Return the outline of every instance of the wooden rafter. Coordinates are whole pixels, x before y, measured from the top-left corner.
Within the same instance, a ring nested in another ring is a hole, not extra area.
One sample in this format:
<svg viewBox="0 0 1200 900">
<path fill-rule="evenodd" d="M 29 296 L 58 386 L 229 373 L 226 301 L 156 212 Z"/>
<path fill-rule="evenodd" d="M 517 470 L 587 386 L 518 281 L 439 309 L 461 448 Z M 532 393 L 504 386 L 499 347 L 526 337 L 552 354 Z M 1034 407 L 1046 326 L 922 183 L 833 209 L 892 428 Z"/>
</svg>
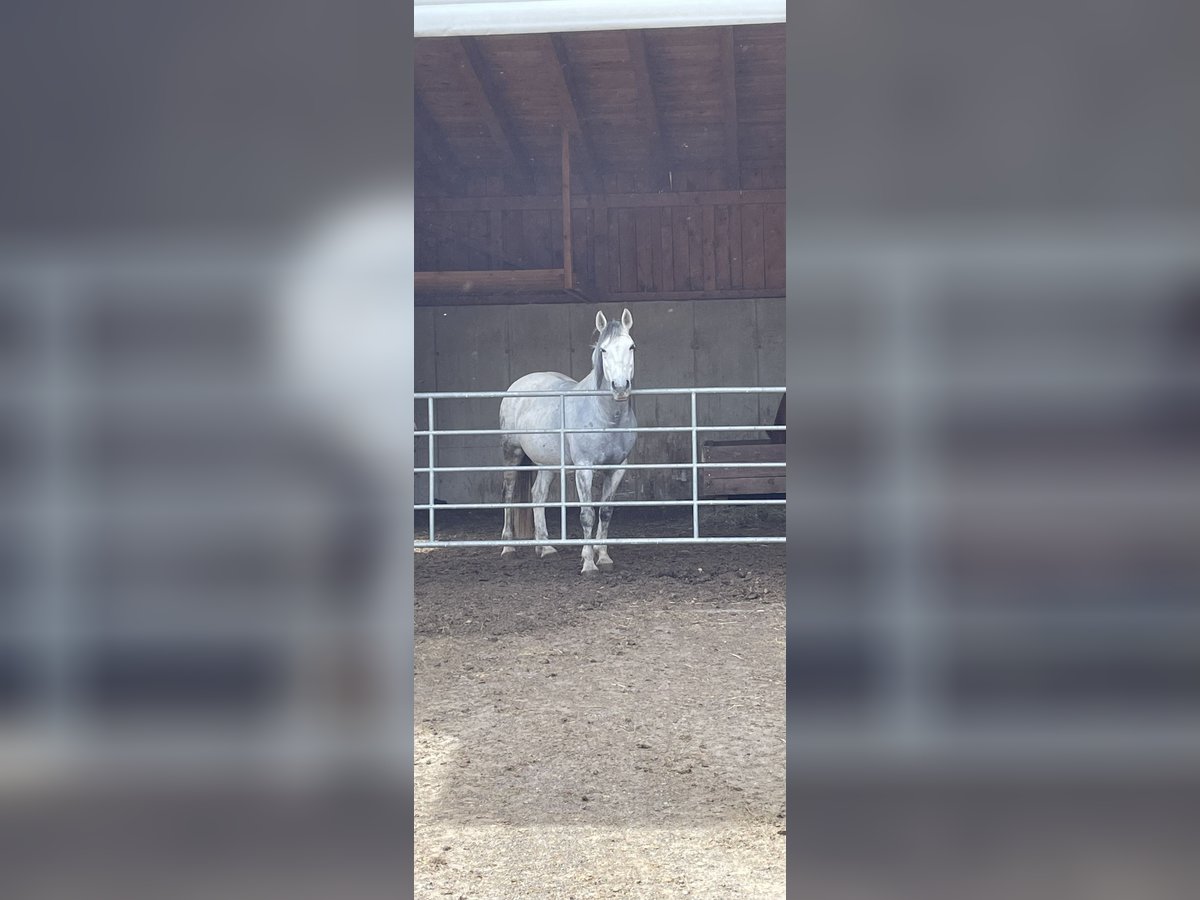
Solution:
<svg viewBox="0 0 1200 900">
<path fill-rule="evenodd" d="M 561 134 L 562 221 L 562 230 L 564 287 L 571 290 L 575 285 L 573 270 L 572 215 L 570 186 L 571 176 L 570 143 L 568 130 L 564 127 Z"/>
<path fill-rule="evenodd" d="M 600 187 L 594 145 L 579 114 L 580 104 L 578 87 L 572 71 L 563 38 L 556 34 L 542 36 L 553 83 L 558 94 L 562 119 L 571 134 L 575 136 L 578 150 L 575 170 L 582 178 L 589 191 L 598 191 Z"/>
<path fill-rule="evenodd" d="M 732 26 L 725 26 L 719 34 L 721 67 L 723 88 L 725 136 L 725 158 L 728 177 L 728 187 L 739 190 L 741 181 L 741 168 L 739 144 L 736 80 L 736 67 L 733 32 Z"/>
<path fill-rule="evenodd" d="M 669 182 L 667 157 L 664 148 L 663 129 L 660 110 L 649 73 L 648 61 L 643 32 L 632 30 L 626 33 L 631 69 L 635 82 L 637 102 L 650 140 L 650 167 L 653 178 L 660 186 L 666 187 Z"/>
<path fill-rule="evenodd" d="M 463 64 L 465 75 L 464 82 L 471 94 L 482 119 L 503 157 L 506 165 L 526 187 L 532 190 L 533 174 L 529 155 L 519 138 L 493 72 L 483 56 L 476 38 L 462 37 L 458 41 L 465 59 Z"/>
<path fill-rule="evenodd" d="M 424 175 L 448 194 L 460 193 L 462 188 L 461 169 L 446 137 L 422 100 L 418 92 L 414 97 L 414 148 L 419 159 L 423 164 Z"/>
</svg>

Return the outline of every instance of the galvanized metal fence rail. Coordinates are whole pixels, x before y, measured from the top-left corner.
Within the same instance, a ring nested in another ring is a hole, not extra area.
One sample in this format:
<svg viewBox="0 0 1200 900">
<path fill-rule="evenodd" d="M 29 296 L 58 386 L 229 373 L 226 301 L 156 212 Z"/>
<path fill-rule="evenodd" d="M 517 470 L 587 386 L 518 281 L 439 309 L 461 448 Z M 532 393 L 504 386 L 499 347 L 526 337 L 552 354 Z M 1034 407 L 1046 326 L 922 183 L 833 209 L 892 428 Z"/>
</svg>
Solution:
<svg viewBox="0 0 1200 900">
<path fill-rule="evenodd" d="M 763 468 L 785 470 L 785 462 L 701 462 L 699 433 L 785 432 L 787 425 L 699 425 L 697 411 L 697 397 L 707 395 L 786 394 L 786 387 L 759 386 L 755 387 L 712 387 L 637 389 L 638 396 L 689 396 L 690 422 L 685 426 L 640 426 L 633 428 L 565 428 L 565 410 L 568 397 L 605 396 L 607 391 L 548 391 L 416 392 L 415 399 L 426 404 L 427 428 L 414 430 L 414 437 L 427 439 L 427 465 L 414 467 L 414 475 L 428 475 L 428 502 L 414 504 L 414 509 L 428 512 L 427 537 L 414 540 L 415 548 L 450 547 L 487 547 L 533 545 L 581 546 L 601 543 L 594 539 L 568 538 L 568 509 L 600 505 L 590 500 L 567 501 L 567 473 L 583 469 L 602 471 L 621 469 L 644 470 L 664 470 L 691 469 L 691 499 L 637 500 L 609 500 L 603 505 L 615 507 L 689 507 L 692 511 L 692 535 L 688 537 L 605 537 L 605 545 L 655 544 L 778 543 L 786 541 L 785 535 L 702 536 L 699 513 L 700 507 L 720 507 L 784 505 L 785 499 L 702 499 L 699 495 L 700 470 L 712 468 Z M 533 433 L 554 434 L 559 436 L 560 462 L 556 468 L 560 479 L 559 501 L 542 504 L 522 502 L 435 503 L 437 474 L 457 473 L 505 472 L 511 466 L 437 466 L 436 438 L 446 436 L 496 436 Z M 689 433 L 691 457 L 686 461 L 595 466 L 567 464 L 566 435 L 602 431 L 646 433 Z M 501 399 L 507 397 L 557 397 L 560 402 L 559 428 L 536 431 L 525 429 L 436 429 L 436 400 Z M 530 508 L 556 505 L 560 512 L 558 537 L 506 540 L 438 539 L 436 528 L 437 510 Z"/>
</svg>

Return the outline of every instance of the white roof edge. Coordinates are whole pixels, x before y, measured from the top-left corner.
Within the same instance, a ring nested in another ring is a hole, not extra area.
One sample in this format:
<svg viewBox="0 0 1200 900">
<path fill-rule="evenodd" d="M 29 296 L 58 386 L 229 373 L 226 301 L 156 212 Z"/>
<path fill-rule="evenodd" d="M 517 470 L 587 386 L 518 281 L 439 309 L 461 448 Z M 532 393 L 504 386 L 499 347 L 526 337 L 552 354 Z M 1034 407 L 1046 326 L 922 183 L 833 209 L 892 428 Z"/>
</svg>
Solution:
<svg viewBox="0 0 1200 900">
<path fill-rule="evenodd" d="M 560 32 L 779 23 L 786 21 L 786 0 L 629 0 L 417 0 L 414 9 L 414 35 L 419 37 Z"/>
</svg>

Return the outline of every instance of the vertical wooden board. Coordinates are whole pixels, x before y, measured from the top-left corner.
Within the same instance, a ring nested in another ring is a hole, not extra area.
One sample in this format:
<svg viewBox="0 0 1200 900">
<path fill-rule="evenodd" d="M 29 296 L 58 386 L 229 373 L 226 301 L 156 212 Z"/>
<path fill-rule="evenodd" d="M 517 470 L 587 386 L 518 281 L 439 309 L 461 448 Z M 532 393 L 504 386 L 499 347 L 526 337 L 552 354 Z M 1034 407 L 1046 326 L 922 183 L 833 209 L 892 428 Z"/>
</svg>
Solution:
<svg viewBox="0 0 1200 900">
<path fill-rule="evenodd" d="M 441 391 L 469 390 L 474 391 L 504 390 L 509 386 L 508 345 L 508 312 L 506 307 L 434 307 L 437 388 Z M 439 436 L 436 447 L 438 465 L 463 466 L 495 464 L 499 457 L 499 438 L 494 435 Z M 499 401 L 494 399 L 440 400 L 437 406 L 435 423 L 439 429 L 473 429 L 498 427 Z M 500 473 L 477 473 L 469 477 L 465 475 L 439 477 L 436 494 L 438 498 L 453 502 L 479 502 L 498 498 L 501 484 Z"/>
<path fill-rule="evenodd" d="M 449 257 L 446 268 L 455 270 L 470 268 L 470 256 L 468 248 L 469 241 L 470 213 L 457 212 L 448 214 L 450 233 L 445 247 Z"/>
<path fill-rule="evenodd" d="M 424 214 L 417 217 L 415 230 L 414 267 L 415 271 L 435 271 L 438 263 L 436 239 Z"/>
<path fill-rule="evenodd" d="M 686 213 L 689 253 L 688 289 L 694 291 L 702 290 L 704 282 L 703 275 L 704 260 L 701 234 L 702 230 L 702 215 L 699 207 L 690 207 Z"/>
<path fill-rule="evenodd" d="M 674 245 L 672 211 L 668 206 L 659 209 L 660 229 L 660 245 L 661 277 L 658 281 L 658 290 L 669 291 L 674 290 Z"/>
<path fill-rule="evenodd" d="M 503 218 L 503 253 L 513 266 L 520 268 L 530 268 L 524 249 L 524 212 L 520 210 L 504 210 L 502 214 Z M 505 268 L 511 267 L 506 264 Z"/>
<path fill-rule="evenodd" d="M 702 245 L 704 290 L 711 291 L 716 290 L 715 257 L 715 218 L 713 205 L 709 204 L 702 207 Z"/>
<path fill-rule="evenodd" d="M 786 386 L 786 300 L 782 298 L 766 298 L 754 301 L 755 305 L 758 351 L 758 385 L 763 386 Z M 782 395 L 764 394 L 759 397 L 759 421 L 765 423 L 773 422 Z"/>
<path fill-rule="evenodd" d="M 614 293 L 620 291 L 621 279 L 621 270 L 620 247 L 618 220 L 618 210 L 608 209 L 607 212 L 609 284 L 609 293 Z"/>
<path fill-rule="evenodd" d="M 504 256 L 503 249 L 503 218 L 500 210 L 491 210 L 488 215 L 490 261 L 488 266 L 493 269 L 500 269 L 504 267 L 502 261 Z"/>
<path fill-rule="evenodd" d="M 758 377 L 758 357 L 756 345 L 755 308 L 753 301 L 739 300 L 711 300 L 695 303 L 696 380 L 700 386 L 756 386 Z M 698 403 L 698 423 L 708 425 L 749 425 L 747 432 L 712 433 L 706 439 L 730 440 L 756 437 L 753 427 L 759 423 L 759 403 L 755 394 L 732 394 L 701 397 Z"/>
<path fill-rule="evenodd" d="M 785 240 L 785 204 L 765 204 L 764 209 L 764 253 L 765 287 L 782 290 L 785 286 L 786 247 Z"/>
<path fill-rule="evenodd" d="M 740 289 L 744 287 L 742 248 L 743 244 L 742 235 L 742 208 L 739 204 L 730 207 L 729 229 L 730 261 L 730 283 L 732 289 Z"/>
<path fill-rule="evenodd" d="M 661 229 L 662 229 L 662 208 L 652 208 L 647 210 L 648 224 L 647 233 L 645 239 L 651 249 L 652 263 L 651 279 L 653 290 L 660 291 L 664 290 L 663 253 Z"/>
<path fill-rule="evenodd" d="M 752 204 L 743 207 L 743 286 L 748 289 L 761 289 L 765 287 L 763 204 Z"/>
<path fill-rule="evenodd" d="M 575 272 L 576 280 L 585 284 L 592 283 L 590 230 L 591 214 L 587 209 L 574 209 L 571 214 L 573 251 L 572 255 Z"/>
<path fill-rule="evenodd" d="M 621 273 L 620 286 L 621 292 L 630 292 L 638 290 L 637 247 L 636 220 L 633 209 L 619 209 L 618 213 L 620 254 L 620 267 Z"/>
<path fill-rule="evenodd" d="M 654 249 L 658 243 L 659 231 L 653 214 L 657 211 L 649 208 L 641 208 L 636 211 L 636 237 L 637 281 L 638 291 L 652 291 L 656 288 L 653 274 L 655 253 Z"/>
<path fill-rule="evenodd" d="M 729 207 L 721 205 L 714 207 L 714 241 L 713 245 L 714 263 L 714 280 L 716 289 L 725 290 L 731 288 L 730 271 L 729 244 Z"/>
<path fill-rule="evenodd" d="M 687 209 L 683 207 L 673 207 L 671 211 L 672 215 L 672 226 L 674 273 L 674 290 L 681 291 L 688 289 L 689 269 L 689 255 L 690 247 L 688 239 L 687 222 Z"/>
<path fill-rule="evenodd" d="M 597 291 L 602 295 L 606 295 L 611 292 L 611 276 L 609 262 L 608 233 L 608 220 L 609 210 L 605 207 L 599 207 L 592 210 L 595 282 Z"/>
<path fill-rule="evenodd" d="M 555 222 L 561 223 L 561 212 L 556 216 L 552 210 L 526 210 L 525 215 L 525 237 L 528 247 L 528 255 L 531 268 L 558 268 L 561 264 L 561 224 L 556 226 Z"/>
<path fill-rule="evenodd" d="M 485 212 L 477 212 L 472 214 L 471 221 L 471 269 L 486 269 L 490 267 L 489 237 L 489 214 Z"/>
</svg>

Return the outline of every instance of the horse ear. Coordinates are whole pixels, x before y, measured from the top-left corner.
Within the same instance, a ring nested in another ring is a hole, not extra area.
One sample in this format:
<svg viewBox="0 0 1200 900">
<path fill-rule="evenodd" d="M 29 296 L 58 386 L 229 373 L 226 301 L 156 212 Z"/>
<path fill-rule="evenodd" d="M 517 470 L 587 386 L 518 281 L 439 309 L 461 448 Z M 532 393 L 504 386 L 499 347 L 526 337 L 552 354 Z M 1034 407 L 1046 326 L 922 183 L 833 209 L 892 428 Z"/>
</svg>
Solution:
<svg viewBox="0 0 1200 900">
<path fill-rule="evenodd" d="M 632 327 L 633 321 L 630 311 L 626 308 L 623 312 L 621 321 L 623 328 L 627 331 Z"/>
<path fill-rule="evenodd" d="M 607 321 L 602 311 L 598 311 L 596 317 L 595 323 L 596 331 L 601 332 L 607 326 Z"/>
</svg>

